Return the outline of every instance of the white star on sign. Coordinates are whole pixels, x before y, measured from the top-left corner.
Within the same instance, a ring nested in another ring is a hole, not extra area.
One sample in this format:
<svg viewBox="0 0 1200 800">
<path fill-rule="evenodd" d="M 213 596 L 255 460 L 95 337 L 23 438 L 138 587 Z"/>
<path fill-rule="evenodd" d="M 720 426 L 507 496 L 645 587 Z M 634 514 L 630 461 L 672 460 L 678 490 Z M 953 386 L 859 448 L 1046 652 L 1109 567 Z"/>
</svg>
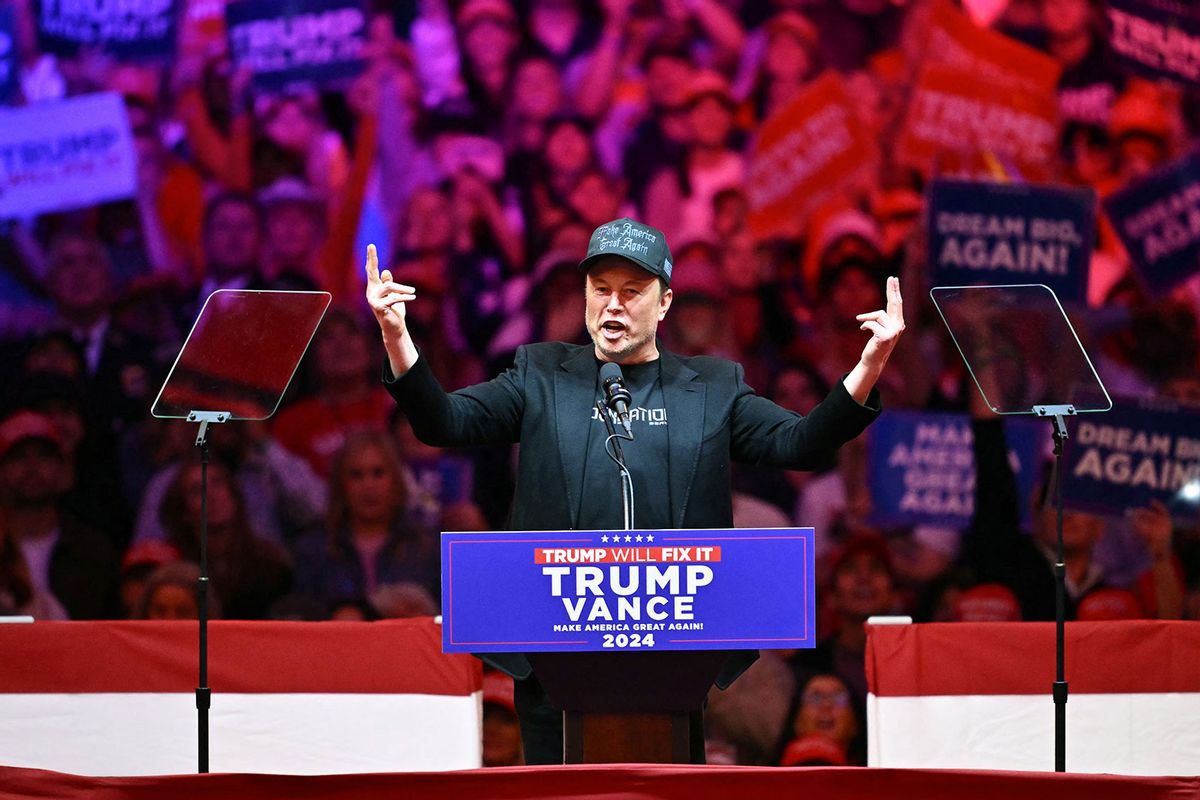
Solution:
<svg viewBox="0 0 1200 800">
<path fill-rule="evenodd" d="M 651 535 L 646 535 L 645 540 L 648 542 L 653 542 L 655 538 Z"/>
<path fill-rule="evenodd" d="M 637 542 L 642 542 L 643 540 L 643 536 L 638 534 L 635 538 Z"/>
<path fill-rule="evenodd" d="M 601 542 L 606 543 L 608 542 L 609 538 L 606 534 L 601 537 Z"/>
<path fill-rule="evenodd" d="M 627 534 L 624 538 L 625 542 L 631 542 L 632 540 L 632 536 L 628 535 Z"/>
</svg>

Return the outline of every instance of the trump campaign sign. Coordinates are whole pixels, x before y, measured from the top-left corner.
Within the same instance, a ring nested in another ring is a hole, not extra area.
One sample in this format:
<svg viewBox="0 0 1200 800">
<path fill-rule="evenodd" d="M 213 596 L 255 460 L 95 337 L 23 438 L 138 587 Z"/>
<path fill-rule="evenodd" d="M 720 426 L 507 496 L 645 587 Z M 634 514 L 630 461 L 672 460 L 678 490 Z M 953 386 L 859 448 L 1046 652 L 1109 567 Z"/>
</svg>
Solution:
<svg viewBox="0 0 1200 800">
<path fill-rule="evenodd" d="M 960 528 L 967 528 L 973 522 L 976 487 L 976 474 L 970 418 L 966 414 L 890 411 L 882 414 L 868 431 L 868 481 L 871 488 L 873 521 L 883 525 L 911 525 L 924 524 Z M 1017 481 L 1019 497 L 1030 496 L 1036 477 L 1039 452 L 1047 428 L 1033 421 L 1009 420 L 1005 426 L 1009 464 Z M 1028 520 L 1029 508 L 1022 503 L 1022 519 Z"/>
<path fill-rule="evenodd" d="M 177 25 L 182 11 L 181 0 L 36 0 L 36 19 L 39 44 L 43 50 L 63 55 L 73 55 L 82 48 L 100 49 L 119 58 L 136 59 L 169 58 L 175 51 Z"/>
<path fill-rule="evenodd" d="M 366 40 L 367 16 L 363 0 L 239 0 L 226 6 L 225 23 L 234 64 L 252 70 L 255 86 L 265 91 L 281 91 L 294 84 L 311 83 L 320 85 L 335 84 L 358 75 L 363 67 L 362 50 Z"/>
<path fill-rule="evenodd" d="M 812 647 L 815 643 L 815 615 L 813 529 L 751 529 L 442 533 L 443 649 L 447 652 L 569 652 L 617 650 L 703 650 Z"/>
<path fill-rule="evenodd" d="M 1040 283 L 1050 287 L 1062 301 L 1084 302 L 1095 226 L 1095 194 L 1090 190 L 1038 185 L 952 180 L 934 180 L 928 189 L 930 258 L 933 285 L 969 285 L 980 282 L 992 284 Z"/>
<path fill-rule="evenodd" d="M 929 175 L 954 171 L 969 175 L 980 171 L 984 156 L 993 156 L 1017 167 L 1026 179 L 1047 176 L 1056 154 L 1058 105 L 1056 88 L 1061 69 L 1052 58 L 1001 34 L 980 28 L 948 2 L 939 0 L 932 5 L 924 58 L 911 97 L 898 147 L 899 159 Z"/>
<path fill-rule="evenodd" d="M 1067 464 L 1063 486 L 1064 504 L 1073 508 L 1119 516 L 1129 509 L 1145 507 L 1154 499 L 1170 505 L 1185 487 L 1200 481 L 1200 413 L 1166 400 L 1138 400 L 1126 398 L 1115 401 L 1111 411 L 1100 415 L 1081 415 L 1075 425 L 1067 452 Z"/>
<path fill-rule="evenodd" d="M 758 133 L 750 157 L 747 191 L 750 209 L 747 220 L 750 229 L 759 240 L 777 236 L 793 236 L 799 233 L 813 210 L 874 163 L 876 148 L 849 101 L 842 79 L 835 72 L 827 72 L 767 120 Z"/>
<path fill-rule="evenodd" d="M 1134 181 L 1105 200 L 1104 208 L 1130 256 L 1142 282 L 1153 294 L 1164 294 L 1200 270 L 1200 151 L 1194 151 Z"/>
<path fill-rule="evenodd" d="M 10 218 L 81 207 L 132 196 L 136 187 L 136 160 L 129 124 L 121 97 L 111 93 L 101 93 L 0 111 L 0 218 Z"/>
<path fill-rule="evenodd" d="M 1106 7 L 1110 47 L 1118 63 L 1128 71 L 1156 79 L 1166 79 L 1188 86 L 1200 86 L 1200 17 L 1193 4 L 1163 0 L 1107 0 Z"/>
</svg>

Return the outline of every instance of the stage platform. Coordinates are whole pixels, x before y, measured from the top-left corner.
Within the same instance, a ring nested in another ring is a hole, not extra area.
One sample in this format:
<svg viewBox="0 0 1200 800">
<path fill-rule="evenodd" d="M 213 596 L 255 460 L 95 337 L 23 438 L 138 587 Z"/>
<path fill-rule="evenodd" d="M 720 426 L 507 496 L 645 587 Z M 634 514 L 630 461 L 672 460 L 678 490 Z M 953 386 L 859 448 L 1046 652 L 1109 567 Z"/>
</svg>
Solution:
<svg viewBox="0 0 1200 800">
<path fill-rule="evenodd" d="M 597 800 L 703 800 L 707 798 L 803 798 L 807 800 L 965 800 L 1011 800 L 1015 798 L 1052 798 L 1056 800 L 1200 800 L 1200 777 L 1139 777 L 1081 774 L 845 768 L 666 767 L 643 765 L 617 765 L 605 767 L 573 766 L 409 773 L 303 776 L 289 775 L 227 774 L 99 778 L 27 769 L 0 767 L 0 800 L 251 800 L 393 800 L 397 798 L 435 798 L 439 800 L 590 798 Z"/>
</svg>

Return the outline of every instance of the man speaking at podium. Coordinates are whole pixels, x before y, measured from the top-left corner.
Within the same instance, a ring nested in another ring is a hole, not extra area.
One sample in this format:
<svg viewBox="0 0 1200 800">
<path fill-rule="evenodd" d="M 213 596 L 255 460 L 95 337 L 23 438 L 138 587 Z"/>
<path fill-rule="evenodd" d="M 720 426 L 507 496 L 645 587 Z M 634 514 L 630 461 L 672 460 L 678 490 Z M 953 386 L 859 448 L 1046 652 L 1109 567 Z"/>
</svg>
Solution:
<svg viewBox="0 0 1200 800">
<path fill-rule="evenodd" d="M 579 269 L 585 273 L 586 324 L 593 346 L 548 342 L 519 347 L 513 366 L 495 379 L 447 394 L 405 328 L 406 303 L 416 300 L 415 288 L 394 282 L 390 270 L 379 271 L 375 247 L 368 247 L 366 296 L 380 326 L 387 357 L 383 380 L 421 440 L 436 447 L 520 443 L 517 484 L 508 527 L 513 530 L 620 529 L 624 527 L 620 483 L 604 447 L 608 432 L 595 407 L 602 398 L 601 367 L 606 361 L 619 365 L 627 389 L 635 440 L 624 449 L 636 500 L 636 526 L 641 529 L 733 527 L 729 462 L 736 461 L 800 470 L 828 465 L 841 445 L 859 435 L 880 411 L 874 386 L 905 326 L 898 278 L 887 279 L 887 308 L 858 315 L 863 330 L 871 334 L 859 361 L 806 418 L 755 394 L 745 382 L 741 365 L 714 357 L 679 357 L 659 346 L 655 332 L 671 307 L 672 260 L 663 232 L 627 218 L 597 227 Z M 487 659 L 516 677 L 516 701 L 528 763 L 562 763 L 561 713 L 552 706 L 521 654 L 493 654 Z M 718 685 L 725 686 L 757 656 L 752 653 L 732 654 Z"/>
</svg>

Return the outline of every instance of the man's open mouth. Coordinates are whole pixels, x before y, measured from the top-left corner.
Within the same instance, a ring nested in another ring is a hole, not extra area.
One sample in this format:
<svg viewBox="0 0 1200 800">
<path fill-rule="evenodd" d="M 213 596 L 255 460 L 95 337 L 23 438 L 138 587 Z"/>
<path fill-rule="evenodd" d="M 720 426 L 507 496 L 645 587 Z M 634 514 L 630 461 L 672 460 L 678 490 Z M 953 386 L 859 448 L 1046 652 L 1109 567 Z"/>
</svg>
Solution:
<svg viewBox="0 0 1200 800">
<path fill-rule="evenodd" d="M 615 338 L 625 333 L 626 327 L 623 323 L 615 321 L 606 321 L 601 327 L 602 330 L 607 338 Z"/>
</svg>

